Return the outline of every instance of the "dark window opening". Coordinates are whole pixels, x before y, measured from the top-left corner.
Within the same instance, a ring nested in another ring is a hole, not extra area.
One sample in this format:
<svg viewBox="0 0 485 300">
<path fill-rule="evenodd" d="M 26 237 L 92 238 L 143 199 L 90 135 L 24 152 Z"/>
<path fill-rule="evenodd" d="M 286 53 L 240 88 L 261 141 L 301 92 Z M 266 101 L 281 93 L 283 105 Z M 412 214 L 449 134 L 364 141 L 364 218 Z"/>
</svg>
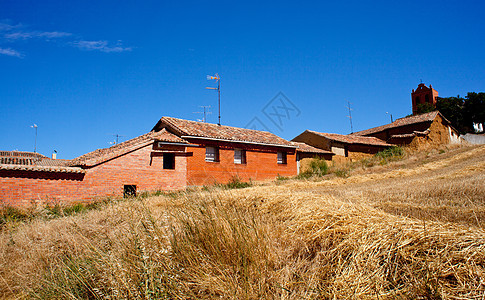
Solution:
<svg viewBox="0 0 485 300">
<path fill-rule="evenodd" d="M 421 97 L 417 96 L 415 101 L 416 103 L 416 105 L 420 103 L 420 98 Z"/>
<path fill-rule="evenodd" d="M 163 169 L 175 169 L 175 155 L 172 153 L 164 153 L 163 156 Z"/>
<path fill-rule="evenodd" d="M 235 149 L 234 152 L 234 163 L 237 164 L 246 164 L 246 151 L 241 149 Z"/>
<path fill-rule="evenodd" d="M 125 198 L 130 197 L 136 197 L 136 185 L 124 185 L 124 193 L 123 195 Z"/>
<path fill-rule="evenodd" d="M 277 155 L 277 163 L 280 164 L 287 164 L 287 153 L 285 152 L 278 152 Z"/>
<path fill-rule="evenodd" d="M 425 95 L 425 103 L 430 103 L 429 95 Z"/>
<path fill-rule="evenodd" d="M 219 160 L 219 149 L 216 147 L 206 147 L 206 153 L 205 160 L 209 162 L 218 162 Z"/>
</svg>

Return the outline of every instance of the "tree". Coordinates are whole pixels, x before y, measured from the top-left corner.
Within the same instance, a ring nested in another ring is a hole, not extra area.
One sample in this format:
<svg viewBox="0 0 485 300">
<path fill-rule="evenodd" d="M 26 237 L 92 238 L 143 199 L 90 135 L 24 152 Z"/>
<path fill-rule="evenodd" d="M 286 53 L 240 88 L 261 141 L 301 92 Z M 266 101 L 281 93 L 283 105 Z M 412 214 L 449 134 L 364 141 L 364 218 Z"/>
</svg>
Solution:
<svg viewBox="0 0 485 300">
<path fill-rule="evenodd" d="M 439 98 L 438 97 L 436 107 L 451 123 L 460 133 L 474 132 L 473 123 L 485 123 L 485 93 L 479 93 L 469 92 L 465 99 L 459 96 L 455 97 Z"/>
<path fill-rule="evenodd" d="M 416 106 L 417 114 L 427 113 L 436 110 L 436 109 L 432 104 L 425 102 L 426 103 L 421 103 Z"/>
<path fill-rule="evenodd" d="M 467 94 L 463 109 L 464 111 L 464 122 L 467 127 L 473 128 L 473 123 L 485 123 L 485 93 L 479 93 L 471 92 Z"/>
<path fill-rule="evenodd" d="M 454 127 L 461 133 L 465 133 L 468 131 L 464 124 L 464 116 L 463 109 L 465 100 L 458 95 L 457 97 L 450 97 L 444 98 L 438 97 L 436 106 L 437 110 L 441 112 L 445 118 L 449 120 Z"/>
</svg>

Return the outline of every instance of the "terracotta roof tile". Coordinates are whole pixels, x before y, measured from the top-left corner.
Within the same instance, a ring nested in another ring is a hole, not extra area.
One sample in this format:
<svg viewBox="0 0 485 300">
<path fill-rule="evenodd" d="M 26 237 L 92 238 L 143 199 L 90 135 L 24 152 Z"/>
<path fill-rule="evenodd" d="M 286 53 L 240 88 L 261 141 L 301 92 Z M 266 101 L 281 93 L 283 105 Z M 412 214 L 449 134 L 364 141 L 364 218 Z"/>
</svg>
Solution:
<svg viewBox="0 0 485 300">
<path fill-rule="evenodd" d="M 278 146 L 293 147 L 290 142 L 269 132 L 242 128 L 199 122 L 167 117 L 162 117 L 154 128 L 156 130 L 163 127 L 167 127 L 178 135 L 184 138 L 194 137 L 201 138 L 218 139 L 227 141 L 247 143 L 252 143 Z"/>
<path fill-rule="evenodd" d="M 0 157 L 20 157 L 39 158 L 49 158 L 39 153 L 34 152 L 20 151 L 0 151 Z"/>
<path fill-rule="evenodd" d="M 372 134 L 384 131 L 388 129 L 400 127 L 419 123 L 428 122 L 432 122 L 436 117 L 439 113 L 437 110 L 432 112 L 422 114 L 398 119 L 393 122 L 392 123 L 376 127 L 361 131 L 352 133 L 351 136 L 363 136 Z"/>
<path fill-rule="evenodd" d="M 310 153 L 314 153 L 327 154 L 334 155 L 334 153 L 333 152 L 317 148 L 316 148 L 305 143 L 299 142 L 293 142 L 292 140 L 291 144 L 298 147 L 297 150 L 297 152 Z"/>
<path fill-rule="evenodd" d="M 78 157 L 72 160 L 67 164 L 70 166 L 93 166 L 108 160 L 145 146 L 149 144 L 155 140 L 160 141 L 182 143 L 186 143 L 188 142 L 165 130 L 157 132 L 152 131 L 124 142 L 119 143 L 109 148 L 98 149 Z"/>
<path fill-rule="evenodd" d="M 157 141 L 167 142 L 180 143 L 187 144 L 189 143 L 185 140 L 169 132 L 164 128 L 161 131 L 155 132 L 152 133 L 152 138 Z"/>
<path fill-rule="evenodd" d="M 0 151 L 0 164 L 4 164 L 27 165 L 33 165 L 37 164 L 41 161 L 45 160 L 49 160 L 49 158 L 41 154 L 32 152 L 16 151 Z"/>
<path fill-rule="evenodd" d="M 330 133 L 323 133 L 307 130 L 307 131 L 324 137 L 331 140 L 343 143 L 350 144 L 360 144 L 364 145 L 383 146 L 393 146 L 377 138 L 373 137 L 356 136 L 336 134 Z"/>
<path fill-rule="evenodd" d="M 62 159 L 55 159 L 45 158 L 47 159 L 42 159 L 36 162 L 35 165 L 42 166 L 68 166 L 71 161 L 72 160 Z"/>
</svg>

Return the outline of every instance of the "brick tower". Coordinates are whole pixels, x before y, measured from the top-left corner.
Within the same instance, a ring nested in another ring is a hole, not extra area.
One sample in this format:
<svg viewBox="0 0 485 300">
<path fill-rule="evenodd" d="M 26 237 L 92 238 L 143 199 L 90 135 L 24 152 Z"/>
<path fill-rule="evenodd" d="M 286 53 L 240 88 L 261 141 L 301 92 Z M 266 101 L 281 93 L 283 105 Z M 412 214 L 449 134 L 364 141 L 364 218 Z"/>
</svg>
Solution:
<svg viewBox="0 0 485 300">
<path fill-rule="evenodd" d="M 418 105 L 421 104 L 428 103 L 434 107 L 436 106 L 437 96 L 438 98 L 438 93 L 434 88 L 433 90 L 432 85 L 429 85 L 429 89 L 424 83 L 420 83 L 415 91 L 413 88 L 411 95 L 412 97 L 412 105 L 413 115 L 416 115 L 418 112 Z"/>
</svg>

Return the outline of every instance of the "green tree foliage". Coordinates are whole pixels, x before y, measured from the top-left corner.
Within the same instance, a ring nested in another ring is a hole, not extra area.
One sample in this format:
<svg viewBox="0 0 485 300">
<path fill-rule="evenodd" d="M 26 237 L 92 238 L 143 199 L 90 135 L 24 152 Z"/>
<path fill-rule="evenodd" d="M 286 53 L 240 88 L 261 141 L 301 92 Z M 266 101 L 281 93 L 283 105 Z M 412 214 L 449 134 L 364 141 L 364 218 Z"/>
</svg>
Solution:
<svg viewBox="0 0 485 300">
<path fill-rule="evenodd" d="M 437 109 L 431 104 L 429 103 L 421 103 L 417 105 L 416 110 L 417 108 L 417 113 L 419 114 L 431 112 Z"/>
<path fill-rule="evenodd" d="M 438 98 L 436 106 L 438 111 L 442 113 L 460 133 L 464 133 L 468 131 L 464 127 L 463 113 L 464 101 L 465 100 L 458 95 L 457 97 Z"/>
<path fill-rule="evenodd" d="M 464 111 L 466 117 L 467 117 L 466 121 L 471 127 L 475 123 L 485 123 L 485 93 L 476 93 L 472 92 L 467 94 L 465 102 Z"/>
<path fill-rule="evenodd" d="M 485 123 L 485 93 L 479 93 L 469 92 L 465 98 L 460 97 L 459 95 L 456 97 L 438 98 L 436 107 L 452 124 L 461 133 L 474 132 L 473 127 L 473 123 Z"/>
</svg>

